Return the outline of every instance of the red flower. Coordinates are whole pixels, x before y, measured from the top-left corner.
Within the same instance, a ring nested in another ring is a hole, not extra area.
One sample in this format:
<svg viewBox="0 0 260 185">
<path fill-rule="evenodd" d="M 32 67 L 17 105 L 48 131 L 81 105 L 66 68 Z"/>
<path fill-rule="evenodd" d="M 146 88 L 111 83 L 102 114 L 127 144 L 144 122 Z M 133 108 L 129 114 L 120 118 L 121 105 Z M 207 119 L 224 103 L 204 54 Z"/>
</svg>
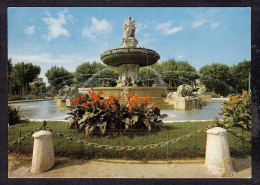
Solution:
<svg viewBox="0 0 260 185">
<path fill-rule="evenodd" d="M 133 96 L 128 92 L 127 91 L 126 96 L 127 98 L 131 98 Z"/>
<path fill-rule="evenodd" d="M 156 103 L 154 101 L 152 109 L 154 110 L 156 107 Z"/>
<path fill-rule="evenodd" d="M 121 96 L 119 95 L 116 96 L 117 99 L 121 99 Z"/>
<path fill-rule="evenodd" d="M 99 92 L 98 90 L 98 95 L 103 95 L 104 93 L 101 89 Z"/>
<path fill-rule="evenodd" d="M 110 100 L 114 98 L 114 96 L 113 95 L 109 95 L 109 98 Z"/>
<path fill-rule="evenodd" d="M 81 99 L 85 99 L 86 97 L 86 95 L 82 95 L 81 98 Z"/>
</svg>

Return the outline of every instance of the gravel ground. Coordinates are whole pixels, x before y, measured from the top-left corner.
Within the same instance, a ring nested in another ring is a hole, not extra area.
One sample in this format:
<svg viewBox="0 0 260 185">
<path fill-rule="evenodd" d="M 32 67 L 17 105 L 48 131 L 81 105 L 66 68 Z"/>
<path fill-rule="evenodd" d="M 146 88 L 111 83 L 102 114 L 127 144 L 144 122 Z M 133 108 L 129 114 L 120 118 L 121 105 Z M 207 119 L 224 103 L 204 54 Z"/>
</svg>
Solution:
<svg viewBox="0 0 260 185">
<path fill-rule="evenodd" d="M 37 174 L 30 173 L 31 157 L 17 154 L 15 155 L 12 154 L 8 156 L 8 164 L 9 178 L 214 178 L 216 177 L 209 173 L 204 166 L 204 159 L 188 160 L 157 161 L 151 161 L 145 162 L 130 160 L 119 160 L 103 159 L 87 160 L 63 158 L 56 158 L 55 166 L 50 170 L 46 172 Z M 232 159 L 234 169 L 236 173 L 233 178 L 251 178 L 251 159 Z"/>
</svg>

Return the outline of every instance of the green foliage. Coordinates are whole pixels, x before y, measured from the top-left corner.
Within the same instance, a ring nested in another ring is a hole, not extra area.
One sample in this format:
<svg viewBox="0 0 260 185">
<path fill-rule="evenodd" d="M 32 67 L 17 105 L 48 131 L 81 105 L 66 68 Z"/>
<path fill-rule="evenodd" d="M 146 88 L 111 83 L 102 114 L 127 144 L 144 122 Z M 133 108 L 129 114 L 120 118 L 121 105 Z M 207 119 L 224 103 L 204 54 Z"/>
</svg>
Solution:
<svg viewBox="0 0 260 185">
<path fill-rule="evenodd" d="M 76 80 L 76 83 L 78 87 L 83 87 L 85 82 L 88 80 L 95 74 L 106 68 L 109 68 L 114 69 L 111 67 L 109 67 L 101 63 L 95 61 L 91 63 L 89 62 L 85 62 L 77 67 L 74 75 Z M 102 83 L 103 79 L 113 78 L 117 79 L 118 78 L 118 74 L 112 71 L 108 70 L 104 70 L 97 78 L 97 79 L 92 80 L 96 82 L 98 81 L 98 84 L 89 84 L 92 85 L 98 86 Z"/>
<path fill-rule="evenodd" d="M 29 93 L 29 83 L 36 79 L 40 73 L 41 69 L 40 66 L 33 65 L 32 63 L 23 63 L 25 62 L 18 63 L 13 66 L 12 64 L 12 60 L 10 58 L 8 61 L 8 75 L 9 95 L 19 95 L 21 99 L 24 96 Z"/>
<path fill-rule="evenodd" d="M 216 92 L 206 92 L 206 95 L 209 95 L 213 98 L 221 98 L 221 95 L 219 94 L 214 93 Z"/>
<path fill-rule="evenodd" d="M 176 86 L 176 87 L 183 84 L 188 84 L 192 85 L 198 77 L 195 67 L 191 66 L 188 62 L 189 61 L 179 61 L 177 62 L 173 59 L 171 59 L 167 61 L 164 61 L 160 64 L 156 63 L 156 64 L 149 66 L 158 72 L 161 76 L 165 83 L 169 84 L 169 81 L 171 81 L 170 85 L 172 86 Z M 140 75 L 141 79 L 145 80 L 146 79 L 152 79 L 152 81 L 158 77 L 152 72 L 146 69 L 142 69 L 144 70 L 141 70 Z"/>
<path fill-rule="evenodd" d="M 62 67 L 58 67 L 55 65 L 56 66 L 52 66 L 45 74 L 48 79 L 48 82 L 54 87 L 56 92 L 64 86 L 66 85 L 69 86 L 73 84 L 73 75 L 65 69 Z"/>
<path fill-rule="evenodd" d="M 17 108 L 15 108 L 12 106 L 8 105 L 8 121 L 9 125 L 13 125 L 17 124 L 21 122 L 20 117 L 21 117 L 19 113 L 19 107 L 20 109 L 19 105 Z"/>
<path fill-rule="evenodd" d="M 210 65 L 206 65 L 199 69 L 199 77 L 201 82 L 205 85 L 208 90 L 224 96 L 226 96 L 231 93 L 234 92 L 234 89 L 231 85 L 230 87 L 231 81 L 231 72 L 229 66 L 225 64 L 214 63 Z"/>
<path fill-rule="evenodd" d="M 231 67 L 232 83 L 233 88 L 237 91 L 236 92 L 240 93 L 244 90 L 247 90 L 249 87 L 249 74 L 251 71 L 251 61 L 244 60 L 244 61 L 239 63 L 236 65 L 234 65 Z"/>
<path fill-rule="evenodd" d="M 243 96 L 238 95 L 234 96 L 230 95 L 229 97 L 229 101 L 224 103 L 222 106 L 222 112 L 219 114 L 224 116 L 224 120 L 222 124 L 226 127 L 230 128 L 231 127 L 238 127 L 243 129 L 244 130 L 251 130 L 251 122 L 252 118 L 251 113 L 251 94 L 247 93 L 247 91 L 244 91 L 242 95 Z"/>
<path fill-rule="evenodd" d="M 76 98 L 70 103 L 74 106 L 69 107 L 71 111 L 69 114 L 73 119 L 70 126 L 81 130 L 85 130 L 86 135 L 91 135 L 95 132 L 97 132 L 102 136 L 108 134 L 111 129 L 120 130 L 126 132 L 133 129 L 140 129 L 150 131 L 159 130 L 159 126 L 163 122 L 158 119 L 166 116 L 160 114 L 160 110 L 154 105 L 148 106 L 149 97 L 139 98 L 136 95 L 132 97 L 129 92 L 128 94 L 127 92 L 128 102 L 123 103 L 119 103 L 121 96 L 113 97 L 111 94 L 108 100 L 106 100 L 100 96 L 104 92 L 100 91 L 97 95 L 93 90 L 90 90 L 89 94 Z"/>
<path fill-rule="evenodd" d="M 137 160 L 148 160 L 169 159 L 181 159 L 205 157 L 206 133 L 204 132 L 191 138 L 180 141 L 174 144 L 169 144 L 169 154 L 167 157 L 167 147 L 168 146 L 141 150 L 127 151 L 127 158 Z M 213 125 L 212 121 L 202 122 L 184 122 L 164 123 L 160 131 L 155 134 L 151 133 L 147 133 L 142 135 L 136 135 L 133 137 L 124 136 L 125 146 L 135 146 L 153 144 L 167 141 L 167 134 L 169 140 L 178 138 L 179 137 L 188 134 L 208 125 Z M 90 159 L 94 157 L 98 158 L 117 159 L 124 157 L 124 151 L 112 150 L 105 150 L 102 148 L 83 146 L 82 143 L 78 143 L 58 136 L 54 134 L 53 137 L 55 152 L 55 156 L 65 157 Z M 88 143 L 97 143 L 103 145 L 118 146 L 122 146 L 122 137 L 85 137 L 85 134 L 73 129 L 69 130 L 66 126 L 67 122 L 48 121 L 46 126 L 54 130 L 79 140 L 84 140 Z M 227 135 L 229 144 L 230 154 L 233 157 L 243 157 L 251 156 L 251 144 L 247 142 L 243 144 L 241 140 L 228 132 Z M 32 130 L 42 127 L 42 122 L 31 122 L 27 123 L 22 123 L 17 125 L 9 126 L 8 131 L 8 143 L 15 141 L 19 138 L 19 133 L 20 129 L 23 136 Z M 33 138 L 29 137 L 29 139 L 23 140 L 21 150 L 23 154 L 31 155 L 33 151 Z M 9 151 L 19 153 L 19 145 L 14 145 L 13 147 L 8 149 Z M 251 131 L 244 131 L 244 137 L 251 138 Z M 234 131 L 239 131 L 239 128 L 233 128 Z"/>
</svg>

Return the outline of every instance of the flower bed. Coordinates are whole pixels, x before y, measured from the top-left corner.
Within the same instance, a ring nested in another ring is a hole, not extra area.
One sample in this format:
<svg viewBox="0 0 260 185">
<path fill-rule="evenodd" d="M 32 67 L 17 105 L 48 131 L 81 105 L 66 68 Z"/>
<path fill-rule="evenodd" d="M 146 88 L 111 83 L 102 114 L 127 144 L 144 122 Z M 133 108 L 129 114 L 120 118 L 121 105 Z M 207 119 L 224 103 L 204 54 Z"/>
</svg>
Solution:
<svg viewBox="0 0 260 185">
<path fill-rule="evenodd" d="M 121 96 L 119 95 L 116 96 L 110 95 L 108 99 L 104 99 L 101 95 L 103 94 L 103 90 L 96 93 L 90 87 L 89 93 L 76 98 L 71 102 L 71 106 L 67 107 L 72 111 L 68 113 L 73 119 L 71 122 L 71 128 L 75 128 L 86 132 L 86 135 L 91 135 L 94 133 L 98 133 L 102 136 L 109 134 L 109 130 L 120 130 L 125 133 L 131 130 L 135 130 L 137 129 L 149 131 L 159 130 L 162 123 L 161 119 L 168 115 L 160 115 L 160 109 L 156 107 L 155 103 L 149 104 L 150 97 L 148 96 L 140 98 L 136 95 L 132 96 L 129 92 L 126 93 L 126 97 L 123 101 Z"/>
</svg>

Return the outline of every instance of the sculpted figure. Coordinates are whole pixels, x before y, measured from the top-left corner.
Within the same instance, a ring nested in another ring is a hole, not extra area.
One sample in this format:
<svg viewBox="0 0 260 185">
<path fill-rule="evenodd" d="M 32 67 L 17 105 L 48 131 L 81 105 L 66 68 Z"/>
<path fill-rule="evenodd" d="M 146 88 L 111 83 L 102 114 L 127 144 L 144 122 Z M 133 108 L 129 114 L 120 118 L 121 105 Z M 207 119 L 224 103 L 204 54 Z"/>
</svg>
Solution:
<svg viewBox="0 0 260 185">
<path fill-rule="evenodd" d="M 125 20 L 124 23 L 124 38 L 135 38 L 135 29 L 136 31 L 135 24 L 135 20 L 131 20 L 131 18 L 129 15 L 128 20 Z"/>
</svg>

